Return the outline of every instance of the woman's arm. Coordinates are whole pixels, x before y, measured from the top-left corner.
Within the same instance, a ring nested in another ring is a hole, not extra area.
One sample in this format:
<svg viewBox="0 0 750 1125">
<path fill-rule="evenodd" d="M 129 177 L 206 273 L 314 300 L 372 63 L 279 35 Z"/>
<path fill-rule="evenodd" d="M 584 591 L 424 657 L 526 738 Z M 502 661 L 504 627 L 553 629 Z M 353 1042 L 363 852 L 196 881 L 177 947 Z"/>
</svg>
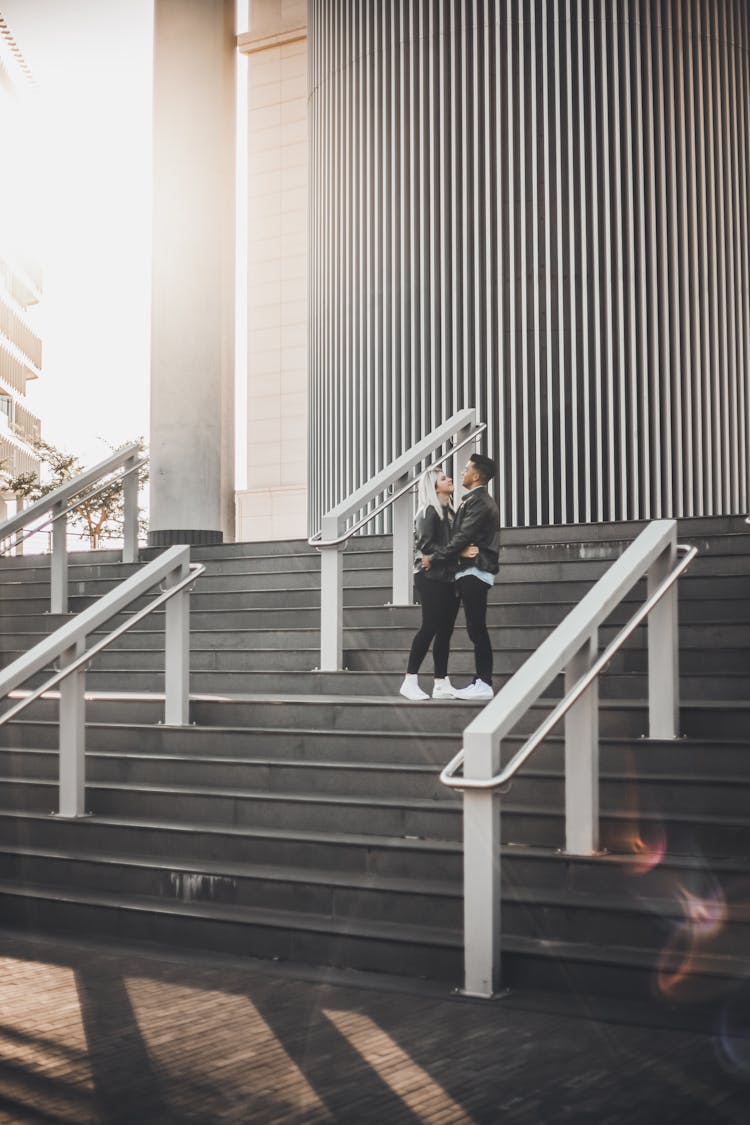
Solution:
<svg viewBox="0 0 750 1125">
<path fill-rule="evenodd" d="M 417 551 L 423 555 L 431 555 L 440 545 L 442 519 L 433 507 L 431 507 L 417 517 L 415 530 Z"/>
</svg>

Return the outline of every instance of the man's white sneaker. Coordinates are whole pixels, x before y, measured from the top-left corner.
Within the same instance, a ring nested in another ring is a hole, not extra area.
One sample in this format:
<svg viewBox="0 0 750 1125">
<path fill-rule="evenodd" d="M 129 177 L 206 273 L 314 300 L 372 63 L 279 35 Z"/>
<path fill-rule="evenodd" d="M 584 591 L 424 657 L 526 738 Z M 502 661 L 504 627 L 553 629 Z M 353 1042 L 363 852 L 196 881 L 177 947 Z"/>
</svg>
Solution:
<svg viewBox="0 0 750 1125">
<path fill-rule="evenodd" d="M 441 680 L 436 680 L 433 688 L 432 699 L 456 699 L 456 689 L 452 686 L 448 677 Z"/>
<path fill-rule="evenodd" d="M 410 701 L 421 701 L 429 699 L 429 695 L 419 687 L 416 676 L 405 678 L 400 688 L 400 694 Z"/>
<path fill-rule="evenodd" d="M 464 700 L 476 701 L 493 699 L 494 695 L 493 688 L 482 680 L 477 680 L 465 688 L 455 690 L 455 697 Z"/>
</svg>

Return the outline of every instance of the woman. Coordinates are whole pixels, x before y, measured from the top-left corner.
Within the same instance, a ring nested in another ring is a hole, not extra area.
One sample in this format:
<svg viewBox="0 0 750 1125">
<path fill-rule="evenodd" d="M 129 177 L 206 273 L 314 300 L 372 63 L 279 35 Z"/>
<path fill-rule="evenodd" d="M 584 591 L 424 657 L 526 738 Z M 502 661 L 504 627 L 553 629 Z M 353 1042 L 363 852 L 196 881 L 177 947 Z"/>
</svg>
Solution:
<svg viewBox="0 0 750 1125">
<path fill-rule="evenodd" d="M 430 698 L 420 687 L 418 681 L 419 668 L 434 638 L 433 654 L 435 679 L 432 697 L 436 699 L 447 699 L 455 697 L 447 672 L 450 641 L 459 604 L 454 585 L 454 568 L 446 564 L 434 563 L 429 570 L 422 569 L 421 554 L 430 556 L 436 547 L 445 546 L 450 538 L 454 515 L 451 503 L 454 482 L 442 470 L 428 469 L 419 482 L 415 528 L 417 556 L 415 567 L 415 586 L 422 609 L 422 624 L 412 642 L 406 674 L 399 693 L 413 702 Z M 477 549 L 469 546 L 464 553 L 468 558 Z"/>
</svg>

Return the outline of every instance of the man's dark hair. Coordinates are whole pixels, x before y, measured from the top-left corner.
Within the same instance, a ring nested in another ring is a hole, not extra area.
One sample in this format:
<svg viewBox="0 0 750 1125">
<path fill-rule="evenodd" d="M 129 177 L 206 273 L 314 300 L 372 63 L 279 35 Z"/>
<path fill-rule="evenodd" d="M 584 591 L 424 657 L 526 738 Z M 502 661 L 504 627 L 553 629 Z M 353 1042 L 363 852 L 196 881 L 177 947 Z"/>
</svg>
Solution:
<svg viewBox="0 0 750 1125">
<path fill-rule="evenodd" d="M 483 484 L 486 484 L 494 478 L 497 471 L 497 467 L 495 461 L 488 457 L 479 453 L 471 454 L 469 459 L 474 465 L 476 470 L 480 475 Z"/>
</svg>

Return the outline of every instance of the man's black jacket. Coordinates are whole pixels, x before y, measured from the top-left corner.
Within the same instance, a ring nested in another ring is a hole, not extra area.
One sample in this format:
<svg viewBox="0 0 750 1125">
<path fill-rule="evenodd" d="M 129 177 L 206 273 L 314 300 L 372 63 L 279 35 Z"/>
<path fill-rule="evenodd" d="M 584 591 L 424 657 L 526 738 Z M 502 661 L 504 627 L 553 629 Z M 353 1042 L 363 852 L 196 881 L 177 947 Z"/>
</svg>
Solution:
<svg viewBox="0 0 750 1125">
<path fill-rule="evenodd" d="M 492 574 L 498 573 L 499 537 L 500 520 L 498 508 L 485 486 L 477 486 L 466 494 L 456 513 L 452 534 L 446 546 L 436 548 L 430 558 L 431 562 L 455 562 L 458 570 L 474 567 Z M 473 559 L 459 557 L 462 550 L 472 544 L 479 548 L 479 554 Z"/>
</svg>

